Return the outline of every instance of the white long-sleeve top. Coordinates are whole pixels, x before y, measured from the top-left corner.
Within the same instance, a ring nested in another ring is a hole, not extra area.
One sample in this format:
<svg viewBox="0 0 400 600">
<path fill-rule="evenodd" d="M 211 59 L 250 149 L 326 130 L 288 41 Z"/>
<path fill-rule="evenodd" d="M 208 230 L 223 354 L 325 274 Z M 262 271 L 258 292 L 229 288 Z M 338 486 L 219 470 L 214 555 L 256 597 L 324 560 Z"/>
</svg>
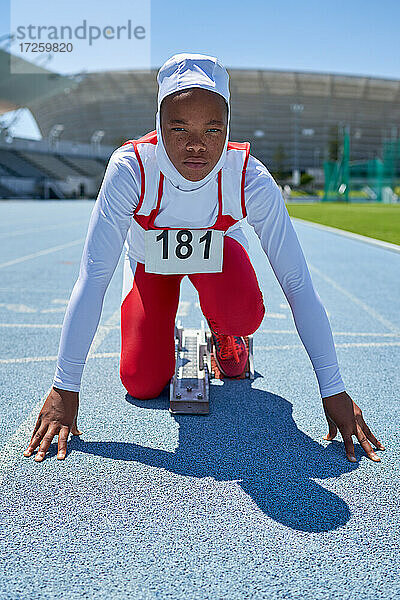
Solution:
<svg viewBox="0 0 400 600">
<path fill-rule="evenodd" d="M 81 379 L 86 359 L 100 319 L 105 293 L 119 260 L 124 244 L 131 258 L 144 262 L 143 232 L 133 219 L 133 214 L 139 200 L 141 185 L 140 164 L 124 146 L 114 151 L 109 161 L 98 196 L 91 215 L 81 260 L 79 276 L 73 288 L 64 318 L 53 385 L 66 390 L 80 392 Z M 250 154 L 245 177 L 245 204 L 248 222 L 254 229 L 291 308 L 296 328 L 311 361 L 317 378 L 321 397 L 325 397 L 344 391 L 345 387 L 340 374 L 332 333 L 327 315 L 320 298 L 313 285 L 303 252 L 289 216 L 279 187 L 263 163 Z M 155 222 L 157 226 L 175 227 L 182 216 L 182 207 L 163 206 Z M 211 226 L 216 217 L 217 203 L 213 197 L 210 206 L 202 207 L 201 215 L 194 213 L 190 228 Z M 239 221 L 226 233 L 236 239 L 248 250 L 248 242 Z M 208 210 L 209 221 L 204 217 Z"/>
</svg>

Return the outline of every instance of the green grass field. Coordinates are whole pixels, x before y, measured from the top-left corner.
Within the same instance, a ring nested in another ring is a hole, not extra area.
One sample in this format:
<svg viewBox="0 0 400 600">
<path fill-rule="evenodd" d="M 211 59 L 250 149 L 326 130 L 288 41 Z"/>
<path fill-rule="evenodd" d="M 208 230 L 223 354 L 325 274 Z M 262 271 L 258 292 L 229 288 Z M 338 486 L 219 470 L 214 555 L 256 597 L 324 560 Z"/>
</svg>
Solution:
<svg viewBox="0 0 400 600">
<path fill-rule="evenodd" d="M 342 229 L 396 244 L 400 244 L 400 203 L 396 205 L 375 203 L 364 203 L 344 204 L 340 202 L 321 203 L 317 202 L 312 204 L 286 204 L 290 216 Z"/>
</svg>

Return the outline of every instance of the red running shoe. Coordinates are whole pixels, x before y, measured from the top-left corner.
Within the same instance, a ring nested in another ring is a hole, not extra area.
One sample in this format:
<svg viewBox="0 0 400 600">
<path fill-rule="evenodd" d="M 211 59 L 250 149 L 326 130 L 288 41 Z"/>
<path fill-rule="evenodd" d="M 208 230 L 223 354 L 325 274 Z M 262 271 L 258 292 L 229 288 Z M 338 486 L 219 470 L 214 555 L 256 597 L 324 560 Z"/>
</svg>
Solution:
<svg viewBox="0 0 400 600">
<path fill-rule="evenodd" d="M 210 326 L 210 329 L 212 336 L 215 349 L 215 359 L 219 369 L 226 377 L 236 377 L 242 374 L 245 368 L 248 357 L 248 351 L 243 337 L 231 335 L 224 335 L 215 333 Z"/>
</svg>

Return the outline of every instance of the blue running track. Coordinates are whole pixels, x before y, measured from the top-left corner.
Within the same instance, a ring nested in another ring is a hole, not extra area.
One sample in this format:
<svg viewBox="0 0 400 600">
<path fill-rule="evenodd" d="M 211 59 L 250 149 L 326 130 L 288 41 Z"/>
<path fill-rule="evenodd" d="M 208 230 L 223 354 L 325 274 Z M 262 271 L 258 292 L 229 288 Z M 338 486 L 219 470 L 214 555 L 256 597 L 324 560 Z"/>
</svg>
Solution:
<svg viewBox="0 0 400 600">
<path fill-rule="evenodd" d="M 122 283 L 122 256 L 106 295 L 101 321 L 83 377 L 78 424 L 84 435 L 70 438 L 66 460 L 56 460 L 56 443 L 41 464 L 22 455 L 52 381 L 63 315 L 76 277 L 93 202 L 77 201 L 0 202 L 0 484 L 0 599 L 35 599 L 236 600 L 393 600 L 399 598 L 399 449 L 398 418 L 400 346 L 400 254 L 293 221 L 316 288 L 328 313 L 348 394 L 360 405 L 371 429 L 387 448 L 380 463 L 371 462 L 356 443 L 357 464 L 348 463 L 340 436 L 332 444 L 323 440 L 327 427 L 312 365 L 296 331 L 290 308 L 254 233 L 250 229 L 251 253 L 267 307 L 266 318 L 254 336 L 256 381 L 212 382 L 209 416 L 170 415 L 167 393 L 149 402 L 128 397 L 119 378 L 119 311 Z M 184 325 L 199 326 L 202 318 L 195 289 L 184 279 L 178 313 Z"/>
</svg>

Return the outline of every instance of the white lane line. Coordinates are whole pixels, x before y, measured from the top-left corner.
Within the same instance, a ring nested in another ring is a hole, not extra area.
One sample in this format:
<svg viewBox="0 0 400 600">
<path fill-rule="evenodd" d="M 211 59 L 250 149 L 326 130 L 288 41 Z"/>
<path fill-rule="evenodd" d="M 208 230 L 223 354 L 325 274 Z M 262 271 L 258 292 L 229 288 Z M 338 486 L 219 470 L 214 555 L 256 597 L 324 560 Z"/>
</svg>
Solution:
<svg viewBox="0 0 400 600">
<path fill-rule="evenodd" d="M 94 353 L 88 358 L 113 358 L 120 357 L 120 352 L 105 352 L 101 353 Z"/>
<path fill-rule="evenodd" d="M 392 338 L 395 337 L 400 337 L 400 333 L 374 332 L 355 332 L 333 331 L 334 336 L 368 337 L 381 337 L 383 338 L 388 337 Z M 0 328 L 62 328 L 62 324 L 36 323 L 0 323 Z M 273 334 L 282 335 L 280 334 L 298 335 L 298 331 L 294 330 L 264 329 L 258 329 L 255 334 Z M 102 329 L 109 331 L 120 329 L 120 325 L 102 325 L 98 327 L 98 332 Z"/>
<path fill-rule="evenodd" d="M 291 218 L 304 224 L 321 230 L 327 231 L 334 234 L 339 235 L 353 239 L 362 242 L 395 252 L 400 253 L 400 245 L 395 244 L 387 242 L 345 230 L 336 228 L 318 223 L 313 222 L 309 221 L 296 217 L 291 217 Z"/>
<path fill-rule="evenodd" d="M 107 336 L 110 330 L 118 328 L 120 323 L 120 308 L 118 308 L 111 316 L 107 321 L 105 326 L 100 326 L 97 330 L 96 335 L 93 341 L 88 354 L 88 358 L 91 358 L 93 353 L 98 349 Z"/>
<path fill-rule="evenodd" d="M 351 347 L 383 347 L 396 346 L 400 346 L 400 342 L 360 342 L 336 343 L 335 341 L 335 347 L 340 347 L 344 348 Z"/>
<path fill-rule="evenodd" d="M 54 356 L 25 357 L 20 358 L 0 359 L 0 364 L 13 364 L 24 363 L 45 362 L 56 361 L 58 356 L 54 355 Z M 103 353 L 93 353 L 88 355 L 87 360 L 97 358 L 112 358 L 120 356 L 120 352 L 107 352 Z"/>
<path fill-rule="evenodd" d="M 10 311 L 22 313 L 31 313 L 38 312 L 39 309 L 22 304 L 0 303 L 0 307 L 3 307 Z M 55 307 L 40 310 L 39 312 L 43 313 L 47 313 L 64 312 L 69 301 L 64 299 L 53 299 L 51 303 L 60 305 Z"/>
<path fill-rule="evenodd" d="M 0 327 L 9 328 L 61 328 L 63 324 L 36 324 L 16 323 L 0 323 Z"/>
<path fill-rule="evenodd" d="M 361 332 L 354 332 L 332 331 L 333 335 L 336 336 L 371 337 L 400 337 L 400 333 L 391 333 Z M 293 334 L 298 335 L 298 332 L 295 330 L 286 330 L 264 329 L 260 329 L 256 331 L 256 333 L 271 334 Z"/>
<path fill-rule="evenodd" d="M 32 313 L 37 312 L 37 309 L 28 306 L 23 304 L 0 303 L 0 307 L 2 307 L 10 311 L 21 313 Z"/>
<path fill-rule="evenodd" d="M 183 300 L 179 302 L 179 303 L 177 311 L 177 316 L 181 317 L 189 315 L 188 314 L 189 310 L 192 303 L 191 301 L 183 301 Z"/>
<path fill-rule="evenodd" d="M 361 342 L 335 343 L 335 348 L 372 347 L 400 347 L 400 341 L 398 342 Z M 58 356 L 42 356 L 40 357 L 26 357 L 22 358 L 0 359 L 0 364 L 12 364 L 38 362 L 55 361 Z M 285 345 L 254 345 L 254 348 L 260 350 L 283 350 L 301 348 L 305 347 L 301 344 L 289 344 Z M 107 352 L 99 353 L 93 352 L 88 355 L 87 359 L 106 358 L 115 358 L 120 356 L 120 352 Z"/>
<path fill-rule="evenodd" d="M 61 328 L 63 324 L 38 324 L 16 323 L 0 323 L 0 327 L 11 328 Z M 119 325 L 115 325 L 111 326 L 103 325 L 105 326 L 99 326 L 98 330 L 103 329 L 107 330 L 107 331 L 111 330 L 120 329 Z"/>
<path fill-rule="evenodd" d="M 400 334 L 400 329 L 398 328 L 392 323 L 387 319 L 381 315 L 374 309 L 368 305 L 338 284 L 332 279 L 323 273 L 317 268 L 308 262 L 308 265 L 310 269 L 344 295 L 345 295 L 349 298 L 356 304 L 362 308 L 371 316 L 383 324 L 387 328 L 391 331 L 397 334 Z"/>
<path fill-rule="evenodd" d="M 25 363 L 42 362 L 51 361 L 55 361 L 57 360 L 57 356 L 55 355 L 54 356 L 50 356 L 28 357 L 16 358 L 4 359 L 0 359 L 0 364 L 10 364 Z"/>
<path fill-rule="evenodd" d="M 29 444 L 37 418 L 45 400 L 50 392 L 52 386 L 50 386 L 43 397 L 33 408 L 27 417 L 7 442 L 0 452 L 0 486 L 8 470 L 19 463 L 20 460 L 28 460 L 28 458 L 23 456 L 23 452 Z M 89 355 L 92 353 L 92 358 L 94 352 L 104 340 L 108 332 L 118 321 L 120 314 L 120 306 L 108 320 L 105 327 L 98 327 L 96 334 L 92 343 Z"/>
<path fill-rule="evenodd" d="M 34 289 L 27 287 L 26 288 L 22 286 L 17 288 L 4 287 L 0 287 L 0 293 L 18 293 L 27 292 L 31 295 L 36 294 L 50 293 L 54 293 L 54 288 L 42 288 L 38 287 Z M 71 288 L 63 290 L 56 290 L 59 292 L 71 293 Z"/>
<path fill-rule="evenodd" d="M 37 257 L 52 253 L 76 245 L 81 244 L 86 238 L 81 238 L 65 244 L 56 246 L 27 255 L 0 264 L 0 268 L 3 268 L 29 260 L 33 259 Z"/>
<path fill-rule="evenodd" d="M 400 341 L 398 342 L 373 342 L 335 343 L 335 348 L 372 347 L 379 347 L 400 346 Z M 304 348 L 303 344 L 293 344 L 291 345 L 266 345 L 268 346 L 260 345 L 254 345 L 254 348 L 260 350 L 282 350 L 300 348 Z"/>
<path fill-rule="evenodd" d="M 69 222 L 56 225 L 49 227 L 39 227 L 27 229 L 21 229 L 5 233 L 0 233 L 0 238 L 4 238 L 13 237 L 24 234 L 29 233 L 34 233 L 53 230 L 55 229 L 64 228 L 78 223 L 83 224 L 87 224 L 87 222 L 83 220 L 77 220 Z"/>
</svg>

